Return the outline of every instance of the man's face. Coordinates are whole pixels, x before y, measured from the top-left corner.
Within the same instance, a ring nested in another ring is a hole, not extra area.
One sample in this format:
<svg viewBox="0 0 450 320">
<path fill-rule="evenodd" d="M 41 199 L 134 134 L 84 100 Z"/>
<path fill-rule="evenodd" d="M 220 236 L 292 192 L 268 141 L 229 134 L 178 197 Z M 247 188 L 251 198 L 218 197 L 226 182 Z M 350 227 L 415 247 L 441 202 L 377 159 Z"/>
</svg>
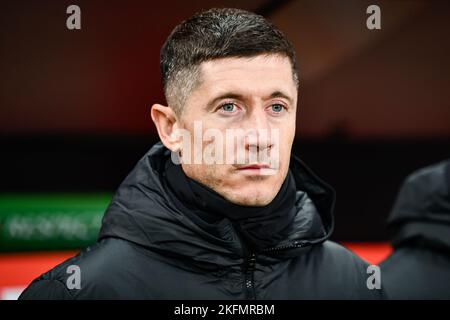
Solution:
<svg viewBox="0 0 450 320">
<path fill-rule="evenodd" d="M 203 158 L 200 164 L 182 163 L 183 170 L 189 177 L 209 187 L 233 203 L 248 206 L 262 206 L 271 202 L 278 192 L 288 172 L 291 150 L 295 132 L 297 89 L 293 79 L 291 63 L 287 57 L 272 54 L 246 58 L 224 58 L 205 62 L 200 65 L 200 85 L 189 95 L 180 118 L 178 127 L 187 131 L 191 135 L 190 145 L 192 157 L 197 153 L 207 150 L 223 150 L 223 163 L 206 163 Z M 196 137 L 200 123 L 202 135 L 214 128 L 224 139 L 218 139 L 216 135 Z M 227 132 L 240 128 L 242 134 L 232 141 L 226 140 Z M 278 160 L 278 166 L 271 163 L 263 155 Z M 233 151 L 230 162 L 225 155 L 229 150 Z M 239 155 L 245 154 L 244 161 L 238 159 Z M 186 153 L 186 148 L 181 152 Z"/>
</svg>

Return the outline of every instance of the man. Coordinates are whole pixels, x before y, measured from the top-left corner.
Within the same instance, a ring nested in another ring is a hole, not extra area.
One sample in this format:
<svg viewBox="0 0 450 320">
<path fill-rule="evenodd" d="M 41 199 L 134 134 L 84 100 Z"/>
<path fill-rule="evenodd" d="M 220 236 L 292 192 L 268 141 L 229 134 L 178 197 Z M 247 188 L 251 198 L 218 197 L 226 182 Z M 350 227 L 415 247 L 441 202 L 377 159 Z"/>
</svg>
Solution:
<svg viewBox="0 0 450 320">
<path fill-rule="evenodd" d="M 413 172 L 406 180 L 400 191 L 388 222 L 389 231 L 391 232 L 394 251 L 381 265 L 382 271 L 383 286 L 390 299 L 450 299 L 450 159 Z"/>
<path fill-rule="evenodd" d="M 367 264 L 346 249 L 327 240 L 333 229 L 334 192 L 291 153 L 295 130 L 298 80 L 295 52 L 283 34 L 259 15 L 236 9 L 212 9 L 192 17 L 175 28 L 161 50 L 161 70 L 168 106 L 154 104 L 151 114 L 161 140 L 139 162 L 119 188 L 104 216 L 98 242 L 35 280 L 22 295 L 22 299 L 44 298 L 81 299 L 368 299 L 380 297 L 380 290 L 369 290 L 367 284 Z M 81 272 L 78 285 L 67 271 L 71 265 Z M 242 131 L 223 142 L 229 131 Z M 224 152 L 232 155 L 224 161 L 219 155 Z"/>
</svg>

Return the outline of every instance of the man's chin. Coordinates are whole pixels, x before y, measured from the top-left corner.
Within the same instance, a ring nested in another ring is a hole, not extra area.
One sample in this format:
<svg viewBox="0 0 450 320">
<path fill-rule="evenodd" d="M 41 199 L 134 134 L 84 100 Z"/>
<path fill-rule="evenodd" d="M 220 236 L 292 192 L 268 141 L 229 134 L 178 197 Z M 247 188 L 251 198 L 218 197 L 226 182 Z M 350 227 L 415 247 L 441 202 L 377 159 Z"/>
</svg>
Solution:
<svg viewBox="0 0 450 320">
<path fill-rule="evenodd" d="M 275 196 L 269 195 L 263 194 L 265 193 L 258 192 L 258 194 L 255 194 L 254 190 L 249 191 L 251 192 L 246 192 L 242 190 L 242 191 L 234 194 L 228 197 L 226 197 L 227 200 L 235 204 L 243 206 L 252 206 L 257 207 L 264 206 L 268 204 L 272 201 Z"/>
</svg>

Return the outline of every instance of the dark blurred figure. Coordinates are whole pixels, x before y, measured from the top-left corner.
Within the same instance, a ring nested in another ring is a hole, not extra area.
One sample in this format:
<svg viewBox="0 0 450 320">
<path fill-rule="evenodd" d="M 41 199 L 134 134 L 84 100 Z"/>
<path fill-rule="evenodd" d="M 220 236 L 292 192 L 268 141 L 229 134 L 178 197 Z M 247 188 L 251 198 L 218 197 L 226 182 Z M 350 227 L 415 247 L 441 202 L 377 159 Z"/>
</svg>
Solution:
<svg viewBox="0 0 450 320">
<path fill-rule="evenodd" d="M 405 181 L 400 191 L 388 222 L 388 229 L 392 237 L 392 242 L 394 249 L 394 253 L 381 264 L 382 285 L 390 299 L 450 299 L 450 159 L 419 170 L 411 174 Z"/>
</svg>

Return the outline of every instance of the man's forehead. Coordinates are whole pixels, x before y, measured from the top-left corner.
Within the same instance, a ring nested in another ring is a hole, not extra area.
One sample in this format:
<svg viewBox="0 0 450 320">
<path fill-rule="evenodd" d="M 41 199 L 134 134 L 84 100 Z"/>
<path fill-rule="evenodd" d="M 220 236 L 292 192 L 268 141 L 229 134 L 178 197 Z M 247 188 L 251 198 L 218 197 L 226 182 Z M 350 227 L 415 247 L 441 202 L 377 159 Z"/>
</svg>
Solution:
<svg viewBox="0 0 450 320">
<path fill-rule="evenodd" d="M 199 88 L 212 93 L 216 93 L 224 91 L 242 91 L 255 90 L 264 92 L 278 90 L 286 91 L 292 95 L 296 95 L 296 87 L 293 78 L 292 68 L 289 58 L 279 55 L 272 54 L 270 55 L 261 55 L 253 57 L 234 57 L 217 59 L 201 63 L 200 72 L 201 84 Z"/>
<path fill-rule="evenodd" d="M 218 75 L 218 73 L 223 74 L 228 74 L 238 72 L 264 72 L 277 70 L 281 73 L 284 71 L 292 73 L 292 67 L 289 59 L 287 56 L 279 54 L 264 54 L 250 57 L 229 57 L 210 60 L 201 63 L 200 68 L 203 75 L 213 77 Z"/>
</svg>

